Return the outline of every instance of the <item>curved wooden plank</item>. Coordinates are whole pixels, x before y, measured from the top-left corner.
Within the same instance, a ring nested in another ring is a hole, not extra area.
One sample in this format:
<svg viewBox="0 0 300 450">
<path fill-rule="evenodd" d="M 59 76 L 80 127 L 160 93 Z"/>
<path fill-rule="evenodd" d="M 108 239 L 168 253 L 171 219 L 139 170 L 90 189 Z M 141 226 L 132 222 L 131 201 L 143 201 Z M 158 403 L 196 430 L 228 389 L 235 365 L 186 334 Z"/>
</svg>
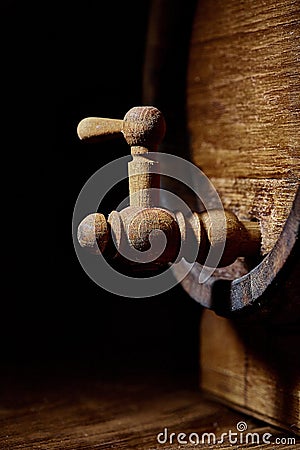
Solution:
<svg viewBox="0 0 300 450">
<path fill-rule="evenodd" d="M 187 85 L 187 123 L 190 140 L 190 159 L 210 178 L 221 197 L 225 208 L 231 210 L 241 219 L 255 219 L 260 222 L 262 233 L 262 256 L 266 255 L 274 246 L 290 213 L 300 179 L 300 157 L 299 142 L 300 112 L 299 107 L 300 81 L 299 76 L 300 10 L 297 0 L 266 1 L 262 0 L 216 0 L 215 2 L 199 1 L 194 17 L 189 53 Z"/>
<path fill-rule="evenodd" d="M 169 20 L 170 3 L 163 12 L 164 21 L 157 2 L 153 3 L 153 13 L 150 19 L 144 76 L 145 101 L 157 103 L 165 115 L 168 126 L 163 150 L 188 158 L 209 176 L 220 196 L 225 208 L 232 211 L 242 220 L 258 220 L 261 226 L 262 234 L 261 257 L 254 261 L 239 260 L 226 268 L 216 270 L 213 277 L 203 286 L 198 283 L 200 267 L 196 264 L 181 284 L 188 294 L 205 307 L 227 315 L 250 306 L 261 309 L 262 299 L 270 296 L 267 291 L 274 290 L 271 303 L 276 304 L 276 285 L 282 277 L 286 280 L 293 273 L 294 278 L 290 285 L 296 285 L 298 264 L 294 256 L 299 230 L 299 197 L 300 167 L 299 136 L 300 123 L 299 102 L 300 87 L 299 72 L 299 36 L 300 11 L 296 0 L 281 0 L 277 2 L 225 0 L 199 1 L 189 7 L 180 1 L 181 14 L 173 10 Z M 287 311 L 300 295 L 295 287 L 293 296 L 284 303 Z M 180 20 L 185 33 L 178 37 L 175 25 Z M 169 26 L 167 35 L 162 32 L 165 21 Z M 176 67 L 180 69 L 175 79 L 173 74 Z M 282 290 L 280 296 L 286 297 Z M 176 45 L 179 51 L 173 51 Z"/>
<path fill-rule="evenodd" d="M 199 284 L 198 280 L 201 266 L 196 263 L 191 271 L 181 283 L 183 287 L 191 297 L 200 303 L 205 307 L 213 310 L 222 315 L 228 315 L 234 312 L 240 311 L 246 307 L 254 306 L 263 312 L 274 309 L 275 300 L 272 294 L 272 305 L 268 304 L 268 296 L 266 292 L 272 284 L 284 286 L 286 297 L 288 288 L 293 289 L 296 293 L 299 286 L 299 277 L 294 277 L 292 287 L 287 282 L 287 278 L 297 272 L 297 267 L 299 267 L 299 234 L 300 212 L 300 189 L 298 189 L 290 215 L 279 238 L 271 252 L 255 267 L 249 272 L 237 278 L 238 273 L 234 270 L 231 275 L 232 280 L 230 280 L 230 275 L 226 272 L 226 277 L 219 272 L 217 275 L 213 276 L 204 284 Z M 298 295 L 295 295 L 289 303 L 284 303 L 285 309 L 293 312 L 289 320 L 295 321 L 299 313 L 298 291 Z M 280 274 L 284 278 L 279 281 Z"/>
</svg>

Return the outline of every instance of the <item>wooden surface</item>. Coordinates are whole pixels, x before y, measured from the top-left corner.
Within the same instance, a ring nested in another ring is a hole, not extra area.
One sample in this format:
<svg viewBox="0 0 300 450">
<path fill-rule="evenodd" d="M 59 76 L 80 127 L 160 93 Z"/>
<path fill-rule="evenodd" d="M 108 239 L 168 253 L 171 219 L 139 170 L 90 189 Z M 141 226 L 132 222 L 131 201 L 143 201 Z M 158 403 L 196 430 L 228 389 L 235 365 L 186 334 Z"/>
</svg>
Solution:
<svg viewBox="0 0 300 450">
<path fill-rule="evenodd" d="M 8 374 L 1 379 L 0 428 L 0 448 L 7 450 L 28 449 L 32 450 L 43 449 L 75 450 L 80 449 L 136 449 L 141 450 L 168 449 L 217 448 L 228 449 L 237 448 L 225 440 L 223 444 L 209 445 L 198 445 L 171 443 L 161 444 L 157 443 L 157 435 L 167 428 L 170 433 L 196 433 L 213 432 L 220 438 L 222 432 L 236 431 L 236 424 L 241 421 L 247 422 L 248 432 L 256 432 L 261 436 L 265 433 L 270 433 L 272 445 L 262 443 L 258 448 L 267 450 L 274 449 L 273 442 L 277 439 L 297 438 L 286 432 L 275 429 L 263 423 L 236 412 L 201 394 L 188 377 L 167 376 L 163 374 L 154 374 L 120 377 L 115 373 L 108 376 L 99 375 L 87 376 L 82 373 L 64 373 L 59 369 L 56 373 L 42 375 L 38 372 L 20 376 Z M 276 445 L 276 449 L 299 449 L 298 441 L 292 445 Z M 251 448 L 240 443 L 238 448 Z"/>
<path fill-rule="evenodd" d="M 300 83 L 299 78 L 299 34 L 300 14 L 299 4 L 296 0 L 264 1 L 217 0 L 213 2 L 200 0 L 194 17 L 188 67 L 187 102 L 188 129 L 191 140 L 190 150 L 191 160 L 201 168 L 212 181 L 219 193 L 225 206 L 242 218 L 255 219 L 262 224 L 262 254 L 269 252 L 275 244 L 291 209 L 300 178 L 299 128 L 300 123 L 299 104 Z"/>
<path fill-rule="evenodd" d="M 202 267 L 196 263 L 186 278 L 181 283 L 190 296 L 207 308 L 215 310 L 219 314 L 227 316 L 233 313 L 243 311 L 261 316 L 268 316 L 269 321 L 284 324 L 299 323 L 300 317 L 300 304 L 299 300 L 300 282 L 298 274 L 300 269 L 299 261 L 300 249 L 299 241 L 300 223 L 300 188 L 297 193 L 291 210 L 282 232 L 271 252 L 260 261 L 252 261 L 253 269 L 250 265 L 247 270 L 246 261 L 240 258 L 232 265 L 216 270 L 207 282 L 203 284 L 199 283 L 199 275 Z"/>
<path fill-rule="evenodd" d="M 167 131 L 162 150 L 189 159 L 201 168 L 210 178 L 220 195 L 225 208 L 235 213 L 239 219 L 257 221 L 262 231 L 261 258 L 239 258 L 237 262 L 225 269 L 215 271 L 215 277 L 203 286 L 198 283 L 199 271 L 197 264 L 182 284 L 189 294 L 204 306 L 228 311 L 242 308 L 255 303 L 261 306 L 261 296 L 276 280 L 294 244 L 290 244 L 298 234 L 299 222 L 295 224 L 295 212 L 299 206 L 300 157 L 299 148 L 299 49 L 300 11 L 298 2 L 294 0 L 276 2 L 228 0 L 212 2 L 204 0 L 185 4 L 181 0 L 179 11 L 171 3 L 154 1 L 150 18 L 144 75 L 144 96 L 146 102 L 156 104 L 166 115 Z M 196 211 L 197 207 L 183 189 L 170 183 L 166 188 L 178 193 Z M 299 293 L 294 289 L 295 298 L 289 297 L 295 305 Z M 283 229 L 290 217 L 290 222 L 282 235 Z M 234 292 L 230 291 L 234 279 Z M 290 277 L 288 287 L 293 283 Z"/>
<path fill-rule="evenodd" d="M 206 310 L 202 317 L 200 339 L 200 360 L 201 369 L 200 384 L 202 388 L 212 393 L 228 403 L 272 424 L 300 433 L 300 378 L 299 357 L 300 337 L 297 325 L 281 327 L 272 325 L 268 322 L 261 322 L 257 319 L 247 320 L 230 320 L 219 317 L 213 312 Z"/>
</svg>

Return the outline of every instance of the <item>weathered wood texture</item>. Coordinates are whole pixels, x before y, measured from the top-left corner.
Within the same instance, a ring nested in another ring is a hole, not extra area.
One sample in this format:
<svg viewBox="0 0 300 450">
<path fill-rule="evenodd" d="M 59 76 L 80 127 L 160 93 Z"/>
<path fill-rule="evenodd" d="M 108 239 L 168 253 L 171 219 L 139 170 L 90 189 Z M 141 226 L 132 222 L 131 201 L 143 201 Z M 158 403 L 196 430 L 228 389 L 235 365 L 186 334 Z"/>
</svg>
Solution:
<svg viewBox="0 0 300 450">
<path fill-rule="evenodd" d="M 190 152 L 191 158 L 213 182 L 221 197 L 225 207 L 236 213 L 240 219 L 258 219 L 262 228 L 262 254 L 269 252 L 276 242 L 290 211 L 299 182 L 300 170 L 299 132 L 300 126 L 299 99 L 300 93 L 299 64 L 300 28 L 300 13 L 299 2 L 295 0 L 265 1 L 217 0 L 213 1 L 199 1 L 194 18 L 189 55 L 187 89 L 187 115 L 189 132 L 191 139 Z"/>
<path fill-rule="evenodd" d="M 299 71 L 299 49 L 300 11 L 299 4 L 293 0 L 275 2 L 226 0 L 213 2 L 204 0 L 187 4 L 180 2 L 181 14 L 168 2 L 161 3 L 157 1 L 153 2 L 153 13 L 150 18 L 144 78 L 145 101 L 159 105 L 165 114 L 168 124 L 165 142 L 165 151 L 180 155 L 197 164 L 211 179 L 220 195 L 225 208 L 233 212 L 242 220 L 258 220 L 262 233 L 261 259 L 241 259 L 227 268 L 215 271 L 214 276 L 204 285 L 198 284 L 199 268 L 196 264 L 189 276 L 182 283 L 187 292 L 204 306 L 230 311 L 255 303 L 260 306 L 261 296 L 270 285 L 276 283 L 277 276 L 285 264 L 299 233 L 299 183 L 300 167 L 299 154 L 299 94 L 300 90 Z M 193 209 L 198 210 L 186 191 L 170 184 L 166 187 L 179 193 Z M 300 294 L 294 290 L 295 297 L 288 297 L 294 307 Z M 218 279 L 228 280 L 227 285 L 220 285 Z M 219 294 L 224 287 L 224 296 Z M 184 103 L 181 97 L 184 89 Z M 180 40 L 177 34 L 180 27 Z M 294 282 L 289 279 L 288 286 Z"/>
<path fill-rule="evenodd" d="M 242 219 L 259 220 L 262 232 L 262 261 L 257 261 L 243 274 L 243 261 L 218 272 L 204 285 L 199 285 L 197 265 L 182 283 L 191 296 L 207 307 L 226 315 L 231 311 L 254 305 L 247 316 L 242 314 L 230 319 L 221 318 L 205 310 L 201 326 L 201 386 L 223 401 L 274 424 L 299 431 L 299 276 L 299 246 L 297 242 L 299 234 L 299 191 L 300 169 L 299 130 L 300 64 L 300 10 L 298 1 L 229 0 L 217 1 L 198 1 L 194 16 L 190 43 L 187 80 L 187 123 L 190 140 L 189 154 L 191 159 L 212 181 L 220 195 L 224 206 Z"/>
<path fill-rule="evenodd" d="M 207 306 L 223 314 L 233 309 L 240 310 L 241 314 L 234 315 L 229 319 L 219 317 L 209 311 L 205 311 L 202 319 L 200 339 L 201 375 L 200 385 L 205 389 L 215 394 L 222 400 L 270 423 L 287 428 L 299 433 L 299 412 L 300 370 L 299 359 L 300 337 L 299 330 L 300 308 L 299 298 L 300 286 L 299 274 L 300 266 L 299 253 L 300 244 L 299 237 L 299 190 L 297 199 L 286 223 L 283 231 L 271 252 L 259 265 L 243 276 L 232 281 L 219 280 L 213 277 L 205 287 L 208 291 L 197 292 L 202 285 L 188 286 L 190 293 L 208 301 Z"/>
<path fill-rule="evenodd" d="M 214 400 L 204 396 L 190 383 L 190 379 L 178 378 L 175 374 L 172 380 L 164 375 L 154 374 L 116 378 L 116 374 L 87 376 L 82 373 L 74 375 L 60 372 L 59 376 L 50 373 L 46 376 L 38 373 L 25 377 L 15 376 L 1 377 L 0 430 L 0 447 L 4 450 L 31 449 L 54 450 L 130 449 L 135 450 L 195 448 L 233 449 L 232 445 L 226 437 L 223 443 L 197 445 L 181 444 L 176 440 L 178 433 L 196 433 L 201 437 L 202 433 L 213 432 L 219 440 L 222 433 L 235 432 L 237 423 L 243 421 L 248 425 L 248 432 L 256 432 L 261 438 L 259 449 L 270 450 L 274 448 L 275 439 L 282 440 L 282 444 L 276 445 L 276 449 L 281 450 L 287 448 L 284 443 L 288 438 L 296 441 L 287 447 L 291 450 L 296 450 L 299 440 L 289 433 L 277 430 L 263 423 L 227 408 Z M 157 434 L 168 428 L 169 441 L 164 444 L 157 443 Z M 270 444 L 262 443 L 263 433 L 271 433 Z M 237 446 L 241 449 L 254 447 L 246 444 L 244 432 L 244 441 Z M 170 433 L 176 433 L 176 438 L 170 443 Z"/>
<path fill-rule="evenodd" d="M 300 337 L 298 327 L 282 327 L 257 320 L 247 322 L 238 320 L 234 321 L 219 317 L 213 312 L 205 310 L 201 322 L 200 345 L 200 354 L 201 376 L 200 383 L 202 388 L 214 394 L 224 401 L 241 410 L 272 424 L 300 433 L 300 384 L 299 357 Z"/>
<path fill-rule="evenodd" d="M 240 311 L 261 316 L 267 316 L 268 320 L 283 324 L 295 323 L 300 320 L 300 304 L 299 300 L 300 284 L 299 272 L 300 268 L 300 243 L 299 239 L 300 225 L 300 190 L 298 189 L 290 214 L 275 245 L 268 255 L 264 257 L 260 263 L 248 268 L 244 261 L 240 258 L 232 265 L 215 271 L 212 277 L 204 284 L 199 284 L 199 274 L 202 268 L 196 263 L 189 274 L 182 282 L 184 289 L 197 301 L 206 307 L 215 310 L 219 314 L 227 316 L 233 313 Z"/>
</svg>

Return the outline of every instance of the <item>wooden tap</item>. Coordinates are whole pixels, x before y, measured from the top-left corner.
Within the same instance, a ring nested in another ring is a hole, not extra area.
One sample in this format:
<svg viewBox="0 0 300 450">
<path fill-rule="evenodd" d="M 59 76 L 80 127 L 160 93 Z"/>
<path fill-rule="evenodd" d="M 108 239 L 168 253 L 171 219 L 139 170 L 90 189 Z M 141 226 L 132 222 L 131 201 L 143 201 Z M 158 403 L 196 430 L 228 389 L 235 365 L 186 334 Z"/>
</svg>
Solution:
<svg viewBox="0 0 300 450">
<path fill-rule="evenodd" d="M 152 266 L 166 266 L 184 256 L 189 261 L 189 256 L 181 253 L 182 243 L 187 249 L 190 243 L 186 241 L 192 236 L 193 245 L 197 245 L 196 259 L 200 264 L 204 264 L 210 249 L 223 245 L 224 249 L 219 266 L 232 264 L 238 256 L 251 256 L 259 254 L 261 233 L 258 222 L 240 221 L 231 211 L 216 210 L 200 213 L 194 212 L 189 218 L 180 213 L 157 207 L 160 183 L 159 164 L 151 154 L 156 151 L 165 134 L 166 126 L 162 113 L 152 106 L 132 107 L 122 120 L 107 119 L 94 117 L 83 119 L 79 124 L 77 130 L 80 139 L 93 142 L 107 137 L 124 136 L 131 149 L 132 160 L 128 164 L 130 206 L 119 212 L 113 210 L 106 219 L 102 214 L 94 213 L 83 219 L 78 228 L 78 240 L 81 246 L 114 258 L 123 255 L 123 259 L 133 265 L 144 264 L 144 268 L 150 261 Z M 161 232 L 165 237 L 165 245 L 163 251 L 155 245 L 155 240 L 161 239 Z M 226 222 L 226 230 L 223 229 Z"/>
</svg>

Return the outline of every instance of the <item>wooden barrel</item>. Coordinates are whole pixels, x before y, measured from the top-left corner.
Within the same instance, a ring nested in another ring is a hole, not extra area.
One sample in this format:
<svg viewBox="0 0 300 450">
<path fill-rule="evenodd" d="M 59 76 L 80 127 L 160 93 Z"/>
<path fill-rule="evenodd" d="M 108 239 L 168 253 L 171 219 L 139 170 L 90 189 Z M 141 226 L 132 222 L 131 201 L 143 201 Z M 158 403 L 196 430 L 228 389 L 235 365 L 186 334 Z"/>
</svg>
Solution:
<svg viewBox="0 0 300 450">
<path fill-rule="evenodd" d="M 197 263 L 182 284 L 189 294 L 204 306 L 225 315 L 252 306 L 262 305 L 262 299 L 268 288 L 276 282 L 285 266 L 296 264 L 296 246 L 299 230 L 299 191 L 300 169 L 299 126 L 300 119 L 299 104 L 300 82 L 299 33 L 300 15 L 297 1 L 230 0 L 202 1 L 195 2 L 153 1 L 150 21 L 144 73 L 144 102 L 159 107 L 165 113 L 168 129 L 164 150 L 189 159 L 209 177 L 221 198 L 224 207 L 235 213 L 242 220 L 259 221 L 262 234 L 261 255 L 254 261 L 240 258 L 232 265 L 215 272 L 213 277 L 204 286 L 198 283 L 200 267 Z M 226 299 L 213 294 L 221 289 L 228 293 Z"/>
<path fill-rule="evenodd" d="M 168 130 L 163 150 L 188 159 L 201 169 L 212 181 L 223 202 L 224 207 L 234 212 L 240 219 L 257 221 L 261 226 L 262 242 L 259 258 L 251 261 L 238 258 L 232 265 L 215 271 L 212 277 L 203 284 L 199 283 L 200 265 L 195 263 L 192 270 L 181 282 L 186 292 L 204 307 L 200 327 L 200 387 L 224 402 L 251 415 L 296 433 L 300 432 L 299 413 L 300 369 L 299 365 L 300 281 L 299 223 L 300 219 L 300 148 L 299 144 L 300 116 L 300 9 L 298 0 L 201 0 L 194 2 L 154 0 L 152 4 L 144 76 L 144 102 L 159 107 L 165 114 Z"/>
</svg>

